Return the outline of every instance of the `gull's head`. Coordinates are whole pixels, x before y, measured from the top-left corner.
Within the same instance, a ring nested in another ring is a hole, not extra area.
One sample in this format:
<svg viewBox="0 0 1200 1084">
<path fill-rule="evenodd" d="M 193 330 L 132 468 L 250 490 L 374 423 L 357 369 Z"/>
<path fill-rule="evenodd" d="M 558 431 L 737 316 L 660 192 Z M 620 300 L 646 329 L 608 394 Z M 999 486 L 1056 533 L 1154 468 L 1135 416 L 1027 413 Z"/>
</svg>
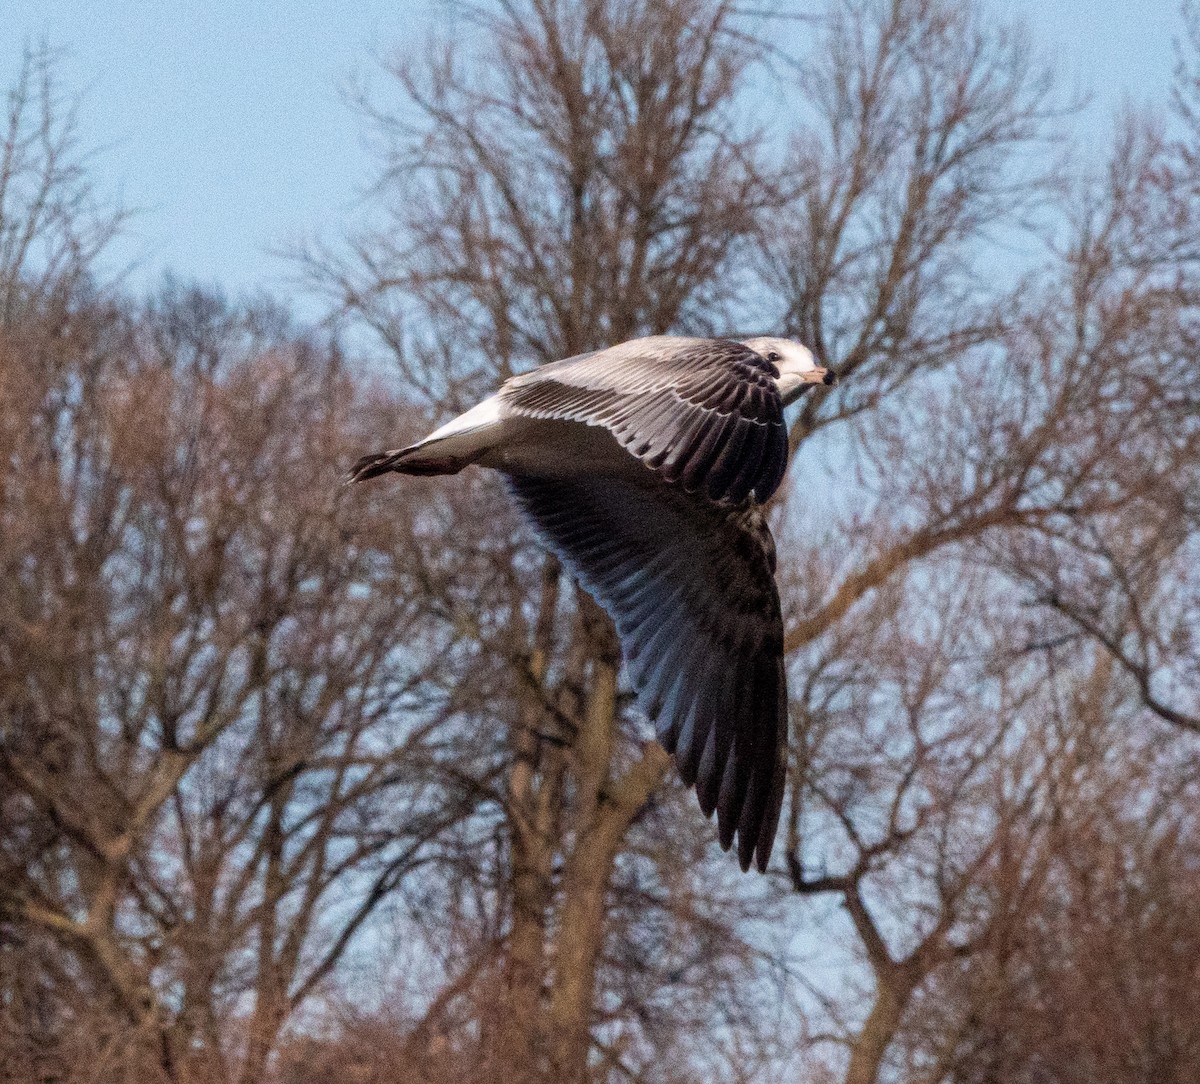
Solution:
<svg viewBox="0 0 1200 1084">
<path fill-rule="evenodd" d="M 773 365 L 778 371 L 778 386 L 785 405 L 792 403 L 807 389 L 816 385 L 831 385 L 836 383 L 838 377 L 830 370 L 818 365 L 811 351 L 803 345 L 795 341 L 774 337 L 755 337 L 742 343 Z"/>
</svg>

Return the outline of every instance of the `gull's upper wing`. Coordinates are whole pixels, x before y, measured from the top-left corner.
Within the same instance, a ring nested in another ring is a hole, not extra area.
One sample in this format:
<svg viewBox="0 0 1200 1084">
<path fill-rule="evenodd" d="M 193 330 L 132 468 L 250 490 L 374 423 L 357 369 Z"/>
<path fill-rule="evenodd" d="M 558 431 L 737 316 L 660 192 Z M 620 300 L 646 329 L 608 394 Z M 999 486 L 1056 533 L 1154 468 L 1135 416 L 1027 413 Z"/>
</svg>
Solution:
<svg viewBox="0 0 1200 1084">
<path fill-rule="evenodd" d="M 627 667 L 641 706 L 655 722 L 659 740 L 674 756 L 684 783 L 694 785 L 704 814 L 717 810 L 720 844 L 727 849 L 737 835 L 740 866 L 766 868 L 778 822 L 783 795 L 787 734 L 787 693 L 782 654 L 783 626 L 774 575 L 774 543 L 756 507 L 717 505 L 659 481 L 647 471 L 644 483 L 607 474 L 558 479 L 509 476 L 509 487 L 543 539 L 615 620 Z"/>
<path fill-rule="evenodd" d="M 599 352 L 553 363 L 509 380 L 499 392 L 501 401 L 515 413 L 530 417 L 579 422 L 607 428 L 626 449 L 668 481 L 678 483 L 687 491 L 701 491 L 714 500 L 742 501 L 752 490 L 762 502 L 778 488 L 786 468 L 788 445 L 776 370 L 768 361 L 741 343 L 722 339 L 694 339 L 660 336 L 635 340 Z"/>
</svg>

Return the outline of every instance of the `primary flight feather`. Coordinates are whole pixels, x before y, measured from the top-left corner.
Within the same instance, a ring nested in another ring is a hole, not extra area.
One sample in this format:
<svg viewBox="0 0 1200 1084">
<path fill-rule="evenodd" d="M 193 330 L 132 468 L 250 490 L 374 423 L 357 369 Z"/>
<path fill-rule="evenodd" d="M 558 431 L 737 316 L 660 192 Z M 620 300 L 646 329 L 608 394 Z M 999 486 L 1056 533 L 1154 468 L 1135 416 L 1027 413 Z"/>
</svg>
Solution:
<svg viewBox="0 0 1200 1084">
<path fill-rule="evenodd" d="M 361 458 L 349 475 L 356 483 L 389 472 L 417 475 L 452 474 L 472 463 L 497 469 L 540 538 L 614 620 L 637 699 L 707 816 L 716 810 L 721 847 L 737 842 L 740 866 L 767 867 L 781 809 L 786 762 L 787 696 L 773 541 L 760 507 L 782 483 L 789 451 L 783 409 L 812 386 L 835 381 L 803 345 L 775 337 L 735 340 L 653 336 L 546 365 L 506 381 L 498 392 L 414 445 Z"/>
</svg>

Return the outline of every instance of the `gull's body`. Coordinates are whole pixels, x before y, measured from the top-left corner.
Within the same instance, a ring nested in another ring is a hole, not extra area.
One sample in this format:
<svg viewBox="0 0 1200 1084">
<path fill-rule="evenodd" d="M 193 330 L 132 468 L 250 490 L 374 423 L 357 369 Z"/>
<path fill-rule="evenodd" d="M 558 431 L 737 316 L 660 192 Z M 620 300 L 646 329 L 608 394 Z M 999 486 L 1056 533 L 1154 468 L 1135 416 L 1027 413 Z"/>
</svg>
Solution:
<svg viewBox="0 0 1200 1084">
<path fill-rule="evenodd" d="M 741 866 L 766 869 L 781 807 L 786 756 L 787 698 L 782 656 L 783 628 L 774 576 L 774 544 L 759 507 L 782 482 L 789 450 L 782 410 L 809 387 L 834 380 L 802 345 L 781 339 L 725 340 L 656 336 L 544 366 L 507 381 L 497 393 L 409 447 L 362 458 L 350 475 L 355 482 L 390 471 L 421 475 L 453 473 L 472 463 L 504 472 L 514 497 L 543 540 L 614 619 L 637 698 L 688 785 L 694 784 L 704 813 L 717 812 L 721 845 L 728 849 L 736 835 Z"/>
</svg>

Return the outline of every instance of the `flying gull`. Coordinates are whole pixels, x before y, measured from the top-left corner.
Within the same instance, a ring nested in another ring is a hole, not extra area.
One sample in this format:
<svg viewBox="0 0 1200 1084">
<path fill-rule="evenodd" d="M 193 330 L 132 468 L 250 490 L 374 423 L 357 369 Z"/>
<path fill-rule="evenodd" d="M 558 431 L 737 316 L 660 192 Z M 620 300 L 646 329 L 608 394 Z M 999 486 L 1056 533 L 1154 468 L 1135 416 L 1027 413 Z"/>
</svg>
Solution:
<svg viewBox="0 0 1200 1084">
<path fill-rule="evenodd" d="M 780 814 L 786 766 L 787 700 L 781 611 L 775 580 L 775 547 L 761 507 L 783 480 L 789 451 L 783 409 L 813 385 L 834 383 L 834 373 L 817 365 L 809 349 L 786 339 L 762 337 L 745 341 L 653 336 L 559 361 L 507 380 L 498 392 L 411 446 L 362 457 L 349 476 L 359 482 L 391 471 L 412 475 L 454 474 L 471 463 L 498 470 L 540 538 L 614 620 L 637 699 L 707 816 L 716 811 L 720 844 L 727 850 L 737 837 L 740 868 L 766 870 Z"/>
</svg>

